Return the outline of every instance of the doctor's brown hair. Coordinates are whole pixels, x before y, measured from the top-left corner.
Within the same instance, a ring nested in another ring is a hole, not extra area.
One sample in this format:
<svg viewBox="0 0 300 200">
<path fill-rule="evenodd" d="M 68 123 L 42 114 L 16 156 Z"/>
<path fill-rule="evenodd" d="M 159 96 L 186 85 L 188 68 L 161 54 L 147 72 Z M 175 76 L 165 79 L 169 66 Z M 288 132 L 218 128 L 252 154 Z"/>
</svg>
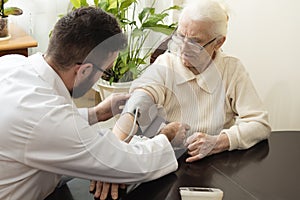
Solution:
<svg viewBox="0 0 300 200">
<path fill-rule="evenodd" d="M 98 8 L 92 7 L 83 7 L 75 10 L 62 17 L 56 24 L 51 35 L 48 48 L 46 53 L 52 60 L 55 66 L 64 69 L 79 62 L 83 62 L 87 56 L 96 46 L 114 36 L 114 38 L 110 40 L 109 45 L 105 45 L 105 49 L 99 53 L 98 59 L 105 59 L 109 53 L 121 50 L 127 45 L 127 41 L 115 17 Z"/>
</svg>

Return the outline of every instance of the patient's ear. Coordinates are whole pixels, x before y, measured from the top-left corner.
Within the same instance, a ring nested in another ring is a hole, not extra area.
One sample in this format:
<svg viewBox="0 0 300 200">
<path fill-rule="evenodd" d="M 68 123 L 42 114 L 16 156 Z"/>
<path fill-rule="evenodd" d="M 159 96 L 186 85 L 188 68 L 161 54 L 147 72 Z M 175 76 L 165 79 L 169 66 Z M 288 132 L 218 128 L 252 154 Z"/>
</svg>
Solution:
<svg viewBox="0 0 300 200">
<path fill-rule="evenodd" d="M 224 36 L 217 38 L 217 40 L 214 46 L 215 50 L 217 50 L 221 48 L 221 47 L 224 43 L 226 39 L 226 37 Z"/>
</svg>

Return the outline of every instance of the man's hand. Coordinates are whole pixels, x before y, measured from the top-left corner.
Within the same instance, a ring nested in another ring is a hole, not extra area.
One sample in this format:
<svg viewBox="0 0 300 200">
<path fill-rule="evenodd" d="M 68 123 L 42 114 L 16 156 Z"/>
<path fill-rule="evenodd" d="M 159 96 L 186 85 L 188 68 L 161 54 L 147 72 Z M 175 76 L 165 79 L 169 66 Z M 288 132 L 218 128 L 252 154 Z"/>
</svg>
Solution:
<svg viewBox="0 0 300 200">
<path fill-rule="evenodd" d="M 188 153 L 191 157 L 187 158 L 185 162 L 193 162 L 201 159 L 205 157 L 206 156 L 218 153 L 225 151 L 229 149 L 229 140 L 226 134 L 221 134 L 212 136 L 204 133 L 198 132 L 194 133 L 194 134 L 187 138 L 185 145 L 188 149 Z"/>
<path fill-rule="evenodd" d="M 189 125 L 182 123 L 176 122 L 172 122 L 168 124 L 163 128 L 161 129 L 160 134 L 162 134 L 166 135 L 169 141 L 171 142 L 172 146 L 180 146 L 183 144 L 186 137 L 187 130 L 188 132 L 190 128 L 190 126 Z"/>
<path fill-rule="evenodd" d="M 124 93 L 114 93 L 112 94 L 106 98 L 96 106 L 91 108 L 89 108 L 89 123 L 92 124 L 102 121 L 108 120 L 109 119 L 115 115 L 121 113 L 124 106 L 126 102 L 130 96 L 130 94 Z"/>
<path fill-rule="evenodd" d="M 96 199 L 105 200 L 109 194 L 109 190 L 112 199 L 118 199 L 118 192 L 119 188 L 124 189 L 126 188 L 126 185 L 124 184 L 120 184 L 106 183 L 99 181 L 91 181 L 90 183 L 90 187 L 89 191 L 94 194 L 94 198 Z"/>
</svg>

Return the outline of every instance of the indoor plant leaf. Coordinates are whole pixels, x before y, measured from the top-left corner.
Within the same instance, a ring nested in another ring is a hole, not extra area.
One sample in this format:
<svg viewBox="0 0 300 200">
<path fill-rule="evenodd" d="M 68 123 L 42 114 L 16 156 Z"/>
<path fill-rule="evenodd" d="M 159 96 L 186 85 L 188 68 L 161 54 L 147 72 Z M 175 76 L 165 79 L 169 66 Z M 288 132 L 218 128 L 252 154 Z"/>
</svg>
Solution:
<svg viewBox="0 0 300 200">
<path fill-rule="evenodd" d="M 9 7 L 5 8 L 4 5 L 4 4 L 8 2 L 8 0 L 1 0 L 0 3 L 0 17 L 3 18 L 7 17 L 9 15 L 19 15 L 23 14 L 23 13 L 22 9 L 21 9 L 17 7 Z"/>
<path fill-rule="evenodd" d="M 12 15 L 21 15 L 23 13 L 22 9 L 21 9 L 17 7 L 9 7 L 4 9 L 4 14 L 5 16 Z"/>
<path fill-rule="evenodd" d="M 161 24 L 157 24 L 154 26 L 153 26 L 150 24 L 146 24 L 144 28 L 146 28 L 152 30 L 156 32 L 159 32 L 164 34 L 169 35 L 173 33 L 175 25 L 174 27 L 169 27 L 171 26 Z"/>
<path fill-rule="evenodd" d="M 162 13 L 164 13 L 171 10 L 180 10 L 183 8 L 181 6 L 175 5 L 173 6 L 172 6 L 162 11 Z"/>
<path fill-rule="evenodd" d="M 86 6 L 90 6 L 89 5 L 86 0 L 70 0 L 70 1 L 74 7 L 74 8 L 78 8 Z"/>
<path fill-rule="evenodd" d="M 139 20 L 141 21 L 139 22 L 143 22 L 144 19 L 147 18 L 148 15 L 153 14 L 155 13 L 155 9 L 153 8 L 148 7 L 144 8 L 138 16 Z"/>
<path fill-rule="evenodd" d="M 120 9 L 123 10 L 121 9 L 125 10 L 123 9 L 127 9 L 134 3 L 138 1 L 136 0 L 123 0 L 125 1 L 121 1 Z"/>
<path fill-rule="evenodd" d="M 123 76 L 127 76 L 125 79 L 136 77 L 147 65 L 152 49 L 158 40 L 153 42 L 149 37 L 151 32 L 157 32 L 169 35 L 172 33 L 176 26 L 174 23 L 168 24 L 164 22 L 170 10 L 178 10 L 180 6 L 171 6 L 165 9 L 161 13 L 157 13 L 154 7 L 155 3 L 155 0 L 153 0 L 152 5 L 147 7 L 141 8 L 138 0 L 94 0 L 94 5 L 99 7 L 115 16 L 119 22 L 123 32 L 128 34 L 128 44 L 127 48 L 120 52 L 113 65 L 112 69 L 108 70 L 114 75 L 111 77 L 102 77 L 111 82 L 118 82 Z M 87 0 L 70 0 L 74 6 L 84 6 Z M 144 67 L 140 67 L 141 64 Z"/>
</svg>

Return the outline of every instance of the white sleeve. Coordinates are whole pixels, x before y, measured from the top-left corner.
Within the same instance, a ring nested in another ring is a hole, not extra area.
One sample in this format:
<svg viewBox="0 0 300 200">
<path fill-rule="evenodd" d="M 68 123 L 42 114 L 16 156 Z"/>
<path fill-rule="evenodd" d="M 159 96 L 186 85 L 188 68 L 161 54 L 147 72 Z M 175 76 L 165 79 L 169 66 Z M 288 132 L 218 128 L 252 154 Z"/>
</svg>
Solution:
<svg viewBox="0 0 300 200">
<path fill-rule="evenodd" d="M 105 182 L 130 183 L 153 180 L 176 170 L 178 166 L 176 158 L 172 148 L 165 135 L 159 135 L 153 138 L 143 142 L 138 142 L 135 144 L 128 144 L 119 140 L 110 130 L 96 130 L 97 126 L 89 126 L 87 121 L 83 120 L 81 116 L 76 112 L 72 112 L 71 108 L 57 108 L 48 113 L 37 125 L 31 135 L 26 147 L 25 158 L 25 164 L 38 169 L 48 171 L 54 173 L 95 180 L 101 180 Z"/>
<path fill-rule="evenodd" d="M 81 116 L 87 121 L 88 121 L 88 108 L 79 108 L 78 111 Z"/>
</svg>

